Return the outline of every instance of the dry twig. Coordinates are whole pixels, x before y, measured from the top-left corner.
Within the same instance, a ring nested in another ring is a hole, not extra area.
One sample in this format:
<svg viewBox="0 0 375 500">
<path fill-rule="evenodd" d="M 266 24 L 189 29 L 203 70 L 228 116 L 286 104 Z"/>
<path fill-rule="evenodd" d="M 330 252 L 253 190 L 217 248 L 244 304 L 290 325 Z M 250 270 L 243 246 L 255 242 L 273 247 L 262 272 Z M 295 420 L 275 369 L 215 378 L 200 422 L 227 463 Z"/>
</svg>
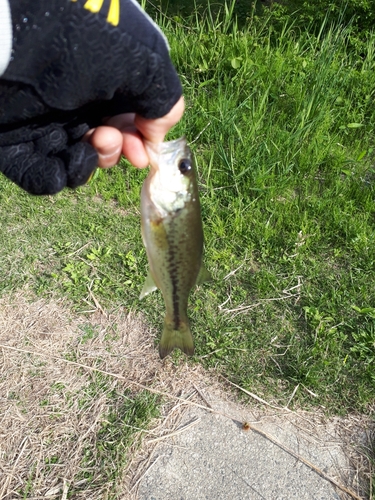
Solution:
<svg viewBox="0 0 375 500">
<path fill-rule="evenodd" d="M 91 290 L 92 282 L 91 282 L 90 286 L 86 287 L 88 288 L 88 291 L 96 307 L 106 319 L 108 316 L 104 309 L 102 307 L 99 302 L 96 298 Z"/>
<path fill-rule="evenodd" d="M 194 426 L 202 419 L 198 418 L 197 418 L 191 422 L 183 427 L 171 433 L 152 439 L 149 440 L 148 443 L 153 443 L 161 441 L 168 438 L 176 436 Z"/>
<path fill-rule="evenodd" d="M 254 399 L 259 402 L 267 406 L 277 410 L 285 411 L 292 411 L 287 408 L 285 408 L 279 407 L 268 402 L 256 395 L 252 393 L 232 382 L 225 377 L 221 375 L 220 375 L 224 380 L 233 386 L 240 390 Z"/>
<path fill-rule="evenodd" d="M 157 456 L 154 462 L 150 465 L 149 466 L 137 480 L 133 486 L 130 491 L 132 492 L 138 485 L 141 480 L 158 461 L 159 459 L 163 457 L 163 455 L 158 455 L 160 456 Z"/>
</svg>

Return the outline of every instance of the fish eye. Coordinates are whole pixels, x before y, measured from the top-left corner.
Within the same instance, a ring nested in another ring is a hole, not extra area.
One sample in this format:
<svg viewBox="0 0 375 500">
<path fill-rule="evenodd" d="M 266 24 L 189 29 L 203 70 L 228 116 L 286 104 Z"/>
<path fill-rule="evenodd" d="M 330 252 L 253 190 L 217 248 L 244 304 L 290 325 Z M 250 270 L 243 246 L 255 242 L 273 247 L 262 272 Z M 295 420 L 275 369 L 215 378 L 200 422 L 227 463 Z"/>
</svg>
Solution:
<svg viewBox="0 0 375 500">
<path fill-rule="evenodd" d="M 192 165 L 190 159 L 181 159 L 179 163 L 178 167 L 181 173 L 184 174 L 188 173 L 192 169 Z"/>
</svg>

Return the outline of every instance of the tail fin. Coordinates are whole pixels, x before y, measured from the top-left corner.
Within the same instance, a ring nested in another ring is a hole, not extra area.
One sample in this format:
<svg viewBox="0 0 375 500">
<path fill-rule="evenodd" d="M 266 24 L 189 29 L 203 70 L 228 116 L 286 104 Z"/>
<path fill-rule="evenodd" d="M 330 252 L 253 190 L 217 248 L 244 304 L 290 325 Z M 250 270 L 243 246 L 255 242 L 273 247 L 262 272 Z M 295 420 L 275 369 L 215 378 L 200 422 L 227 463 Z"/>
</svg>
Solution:
<svg viewBox="0 0 375 500">
<path fill-rule="evenodd" d="M 180 322 L 179 329 L 174 329 L 173 322 L 168 321 L 165 317 L 164 323 L 164 327 L 161 339 L 159 346 L 159 354 L 161 359 L 162 359 L 172 352 L 175 348 L 179 348 L 183 352 L 188 355 L 194 355 L 194 343 L 190 328 L 188 321 L 184 322 Z"/>
</svg>

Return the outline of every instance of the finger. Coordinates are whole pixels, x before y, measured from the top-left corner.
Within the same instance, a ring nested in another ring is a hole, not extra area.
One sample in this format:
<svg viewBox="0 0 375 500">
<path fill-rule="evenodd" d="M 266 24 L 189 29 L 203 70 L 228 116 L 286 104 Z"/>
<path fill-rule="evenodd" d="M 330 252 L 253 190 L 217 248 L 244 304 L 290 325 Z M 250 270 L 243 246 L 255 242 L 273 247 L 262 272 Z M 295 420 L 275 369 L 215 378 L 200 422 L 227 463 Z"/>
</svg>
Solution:
<svg viewBox="0 0 375 500">
<path fill-rule="evenodd" d="M 146 168 L 149 164 L 149 159 L 144 146 L 143 138 L 139 132 L 134 127 L 130 127 L 122 131 L 123 139 L 123 146 L 122 151 L 126 158 L 137 168 Z"/>
<path fill-rule="evenodd" d="M 116 115 L 106 120 L 106 126 L 114 127 L 122 132 L 122 154 L 137 168 L 144 168 L 148 166 L 149 162 L 148 156 L 145 149 L 142 136 L 137 130 L 134 125 L 135 113 L 126 113 L 124 114 Z"/>
<path fill-rule="evenodd" d="M 118 129 L 111 126 L 100 126 L 95 129 L 91 130 L 85 135 L 83 140 L 89 142 L 94 147 L 98 154 L 98 166 L 102 168 L 107 168 L 116 165 L 119 161 L 121 156 L 123 143 L 123 135 Z"/>
<path fill-rule="evenodd" d="M 125 123 L 119 115 L 116 125 L 121 126 L 121 131 L 111 126 L 101 126 L 88 132 L 84 136 L 83 141 L 89 142 L 97 151 L 99 160 L 97 165 L 104 169 L 115 165 L 119 162 L 122 153 L 136 168 L 144 168 L 148 166 L 149 162 L 148 156 L 145 149 L 142 136 L 134 127 L 122 128 L 122 124 Z M 117 121 L 111 121 L 112 124 Z"/>
<path fill-rule="evenodd" d="M 163 117 L 156 119 L 145 119 L 139 115 L 135 115 L 134 124 L 144 137 L 148 140 L 155 143 L 162 142 L 170 129 L 180 120 L 183 115 L 185 107 L 183 97 L 181 97 L 168 114 Z"/>
</svg>

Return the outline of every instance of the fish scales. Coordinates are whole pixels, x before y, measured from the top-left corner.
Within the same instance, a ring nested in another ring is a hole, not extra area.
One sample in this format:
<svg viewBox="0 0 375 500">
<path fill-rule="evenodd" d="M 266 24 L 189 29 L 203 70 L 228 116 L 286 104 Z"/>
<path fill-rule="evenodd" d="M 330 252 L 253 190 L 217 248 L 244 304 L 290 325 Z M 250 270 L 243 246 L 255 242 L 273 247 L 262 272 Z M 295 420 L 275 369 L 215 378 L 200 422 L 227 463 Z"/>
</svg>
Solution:
<svg viewBox="0 0 375 500">
<path fill-rule="evenodd" d="M 187 310 L 189 294 L 196 283 L 205 281 L 209 276 L 202 263 L 203 245 L 203 234 L 198 191 L 195 172 L 190 152 L 185 139 L 181 139 L 160 144 L 145 143 L 150 157 L 150 172 L 143 185 L 141 197 L 142 235 L 147 254 L 150 270 L 141 294 L 141 298 L 157 288 L 161 290 L 166 308 L 163 332 L 159 347 L 159 354 L 163 358 L 177 347 L 190 356 L 195 351 L 187 314 Z"/>
</svg>

